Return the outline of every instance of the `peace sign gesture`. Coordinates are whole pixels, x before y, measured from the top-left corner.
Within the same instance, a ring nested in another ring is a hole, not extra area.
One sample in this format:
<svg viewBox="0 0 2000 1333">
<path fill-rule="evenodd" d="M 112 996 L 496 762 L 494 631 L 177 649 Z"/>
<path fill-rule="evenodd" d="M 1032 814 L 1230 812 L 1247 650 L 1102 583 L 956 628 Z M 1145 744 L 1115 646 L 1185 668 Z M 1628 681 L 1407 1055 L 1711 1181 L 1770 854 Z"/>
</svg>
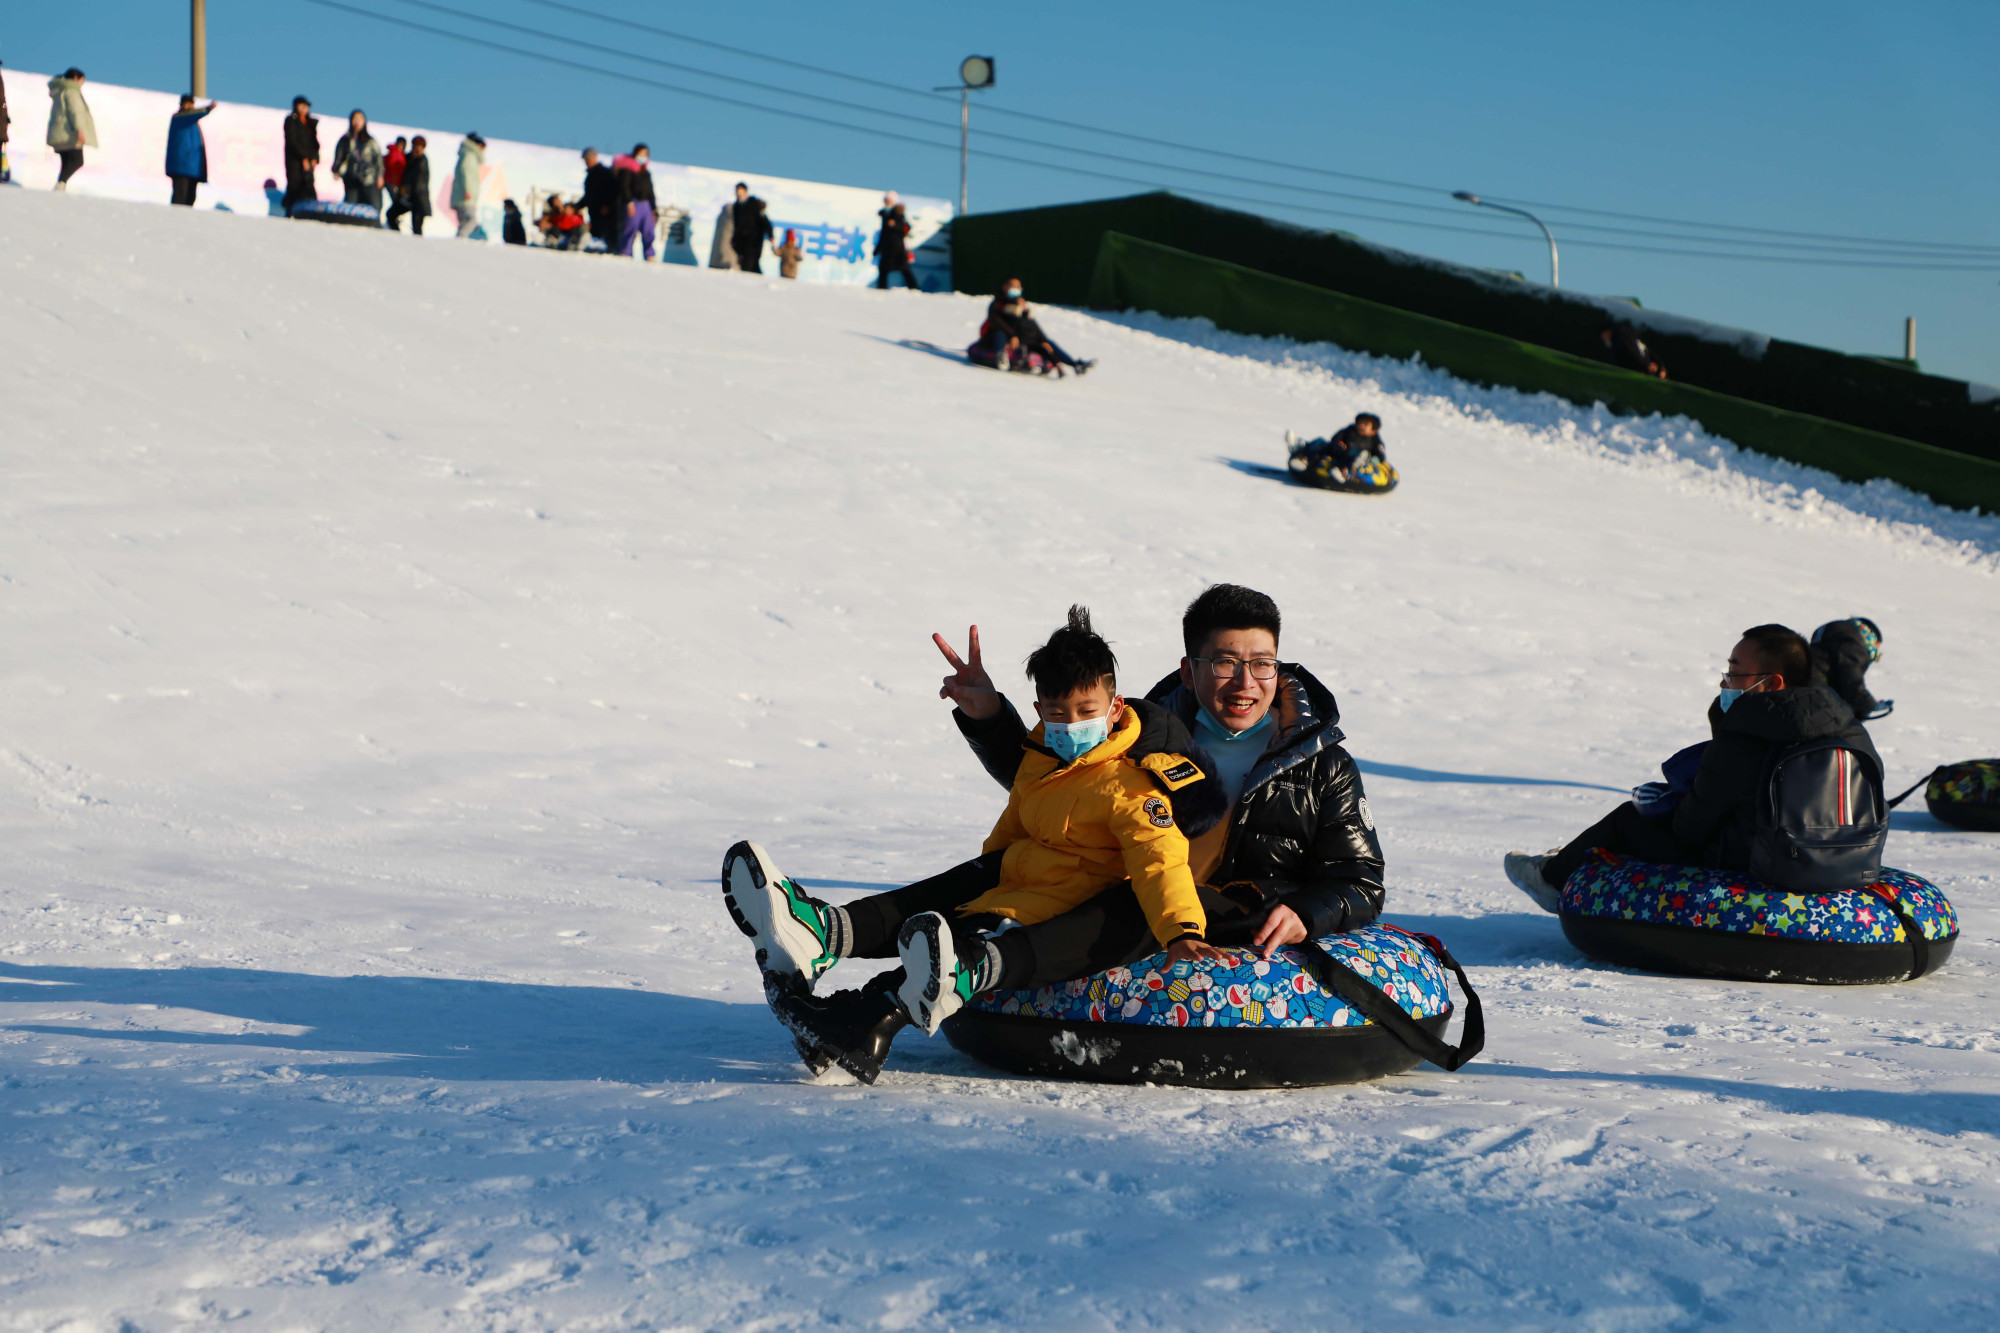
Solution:
<svg viewBox="0 0 2000 1333">
<path fill-rule="evenodd" d="M 940 633 L 933 633 L 933 641 L 954 669 L 953 673 L 943 678 L 939 697 L 954 702 L 970 719 L 983 720 L 996 716 L 1001 710 L 1003 700 L 983 666 L 978 627 L 974 625 L 969 628 L 968 654 L 963 660 Z"/>
</svg>

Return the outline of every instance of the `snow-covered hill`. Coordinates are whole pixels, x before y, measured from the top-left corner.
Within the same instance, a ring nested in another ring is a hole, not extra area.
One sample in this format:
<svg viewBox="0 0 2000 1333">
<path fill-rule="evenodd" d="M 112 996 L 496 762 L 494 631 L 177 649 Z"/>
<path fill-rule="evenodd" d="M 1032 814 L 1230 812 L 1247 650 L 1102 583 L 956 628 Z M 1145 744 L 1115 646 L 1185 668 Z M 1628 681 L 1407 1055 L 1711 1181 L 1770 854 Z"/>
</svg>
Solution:
<svg viewBox="0 0 2000 1333">
<path fill-rule="evenodd" d="M 1698 734 L 1722 655 L 1744 625 L 1871 614 L 1888 638 L 1873 684 L 1898 710 L 1875 730 L 1895 782 L 2000 747 L 2000 523 L 1743 455 L 1678 423 L 1620 421 L 1383 362 L 1155 320 L 1050 313 L 1051 330 L 1101 368 L 1063 385 L 983 373 L 909 342 L 962 347 L 981 315 L 972 299 L 815 288 L 733 275 L 0 191 L 0 828 L 0 1328 L 641 1328 L 1829 1328 L 1990 1325 L 2000 1293 L 1997 845 L 1900 812 L 1889 858 L 1945 886 L 1965 934 L 1945 974 L 1910 987 L 1801 989 L 1653 979 L 1586 964 L 1497 873 L 1501 851 L 1560 842 Z M 1446 936 L 1487 996 L 1489 1055 L 1466 1069 L 1315 1092 L 1234 1095 L 1015 1081 L 907 1035 L 876 1088 L 804 1084 L 713 886 L 723 848 L 747 834 L 835 897 L 907 881 L 969 855 L 1001 802 L 949 726 L 928 634 L 978 621 L 1003 682 L 1072 600 L 1091 604 L 1139 690 L 1175 664 L 1180 606 L 1216 578 L 1261 586 L 1287 610 L 1286 648 L 1336 689 L 1390 859 L 1390 918 Z M 1405 485 L 1372 500 L 1298 491 L 1273 478 L 1285 426 L 1318 431 L 1376 409 Z"/>
</svg>

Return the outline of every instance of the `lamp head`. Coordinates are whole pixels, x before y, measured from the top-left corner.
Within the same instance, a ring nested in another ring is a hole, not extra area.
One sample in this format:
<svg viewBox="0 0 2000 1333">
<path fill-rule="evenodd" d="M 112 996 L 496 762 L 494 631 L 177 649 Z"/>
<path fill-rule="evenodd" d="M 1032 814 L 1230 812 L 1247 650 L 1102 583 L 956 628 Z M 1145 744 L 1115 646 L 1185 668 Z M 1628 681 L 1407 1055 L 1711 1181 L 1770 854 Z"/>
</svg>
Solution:
<svg viewBox="0 0 2000 1333">
<path fill-rule="evenodd" d="M 1481 202 L 1480 198 L 1474 193 L 1467 191 L 1455 191 L 1452 196 L 1458 200 L 1473 204 L 1477 204 Z"/>
<path fill-rule="evenodd" d="M 991 88 L 995 82 L 995 63 L 993 57 L 969 56 L 961 63 L 960 74 L 963 86 L 972 89 Z"/>
</svg>

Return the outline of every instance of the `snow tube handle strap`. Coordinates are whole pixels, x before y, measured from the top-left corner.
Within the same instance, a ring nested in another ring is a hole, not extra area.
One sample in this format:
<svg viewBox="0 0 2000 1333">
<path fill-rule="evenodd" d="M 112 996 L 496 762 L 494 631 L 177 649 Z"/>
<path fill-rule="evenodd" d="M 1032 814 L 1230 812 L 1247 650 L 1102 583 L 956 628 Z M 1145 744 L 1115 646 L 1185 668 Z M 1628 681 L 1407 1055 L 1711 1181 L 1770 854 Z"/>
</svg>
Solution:
<svg viewBox="0 0 2000 1333">
<path fill-rule="evenodd" d="M 1887 809 L 1894 809 L 1919 789 L 1925 787 L 1938 772 L 1942 771 L 1943 765 L 1927 774 L 1915 784 L 1892 799 L 1888 800 L 1885 804 Z"/>
<path fill-rule="evenodd" d="M 1908 980 L 1917 980 L 1929 969 L 1929 941 L 1925 932 L 1903 904 L 1898 893 L 1881 884 L 1870 885 L 1868 890 L 1886 902 L 1902 926 L 1913 950 L 1913 964 Z"/>
<path fill-rule="evenodd" d="M 1339 998 L 1402 1041 L 1408 1048 L 1449 1073 L 1458 1070 L 1483 1050 L 1484 1030 L 1482 1005 L 1464 971 L 1441 942 L 1435 938 L 1393 928 L 1424 946 L 1455 975 L 1467 1002 L 1460 1043 L 1455 1047 L 1421 1027 L 1402 1007 L 1369 982 L 1342 965 L 1318 942 L 1309 939 L 1295 946 L 1304 956 L 1306 971 L 1323 990 Z"/>
</svg>

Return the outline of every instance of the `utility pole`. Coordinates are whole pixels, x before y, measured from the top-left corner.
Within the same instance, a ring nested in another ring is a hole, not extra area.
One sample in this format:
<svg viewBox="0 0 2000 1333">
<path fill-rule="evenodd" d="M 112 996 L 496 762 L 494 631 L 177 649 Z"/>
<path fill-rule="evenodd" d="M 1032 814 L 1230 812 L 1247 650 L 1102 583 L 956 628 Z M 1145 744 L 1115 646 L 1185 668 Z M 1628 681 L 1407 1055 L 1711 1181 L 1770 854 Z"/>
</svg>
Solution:
<svg viewBox="0 0 2000 1333">
<path fill-rule="evenodd" d="M 201 99 L 207 97 L 206 78 L 206 45 L 205 0 L 191 0 L 191 68 L 190 91 L 194 98 Z"/>
<path fill-rule="evenodd" d="M 938 88 L 934 91 L 961 91 L 961 166 L 958 216 L 964 216 L 968 210 L 969 142 L 969 117 L 970 91 L 991 88 L 995 81 L 995 65 L 992 57 L 969 56 L 961 64 L 959 85 Z"/>
<path fill-rule="evenodd" d="M 1916 322 L 1914 317 L 1907 317 L 1905 322 L 1903 359 L 1914 363 L 1916 359 Z"/>
</svg>

